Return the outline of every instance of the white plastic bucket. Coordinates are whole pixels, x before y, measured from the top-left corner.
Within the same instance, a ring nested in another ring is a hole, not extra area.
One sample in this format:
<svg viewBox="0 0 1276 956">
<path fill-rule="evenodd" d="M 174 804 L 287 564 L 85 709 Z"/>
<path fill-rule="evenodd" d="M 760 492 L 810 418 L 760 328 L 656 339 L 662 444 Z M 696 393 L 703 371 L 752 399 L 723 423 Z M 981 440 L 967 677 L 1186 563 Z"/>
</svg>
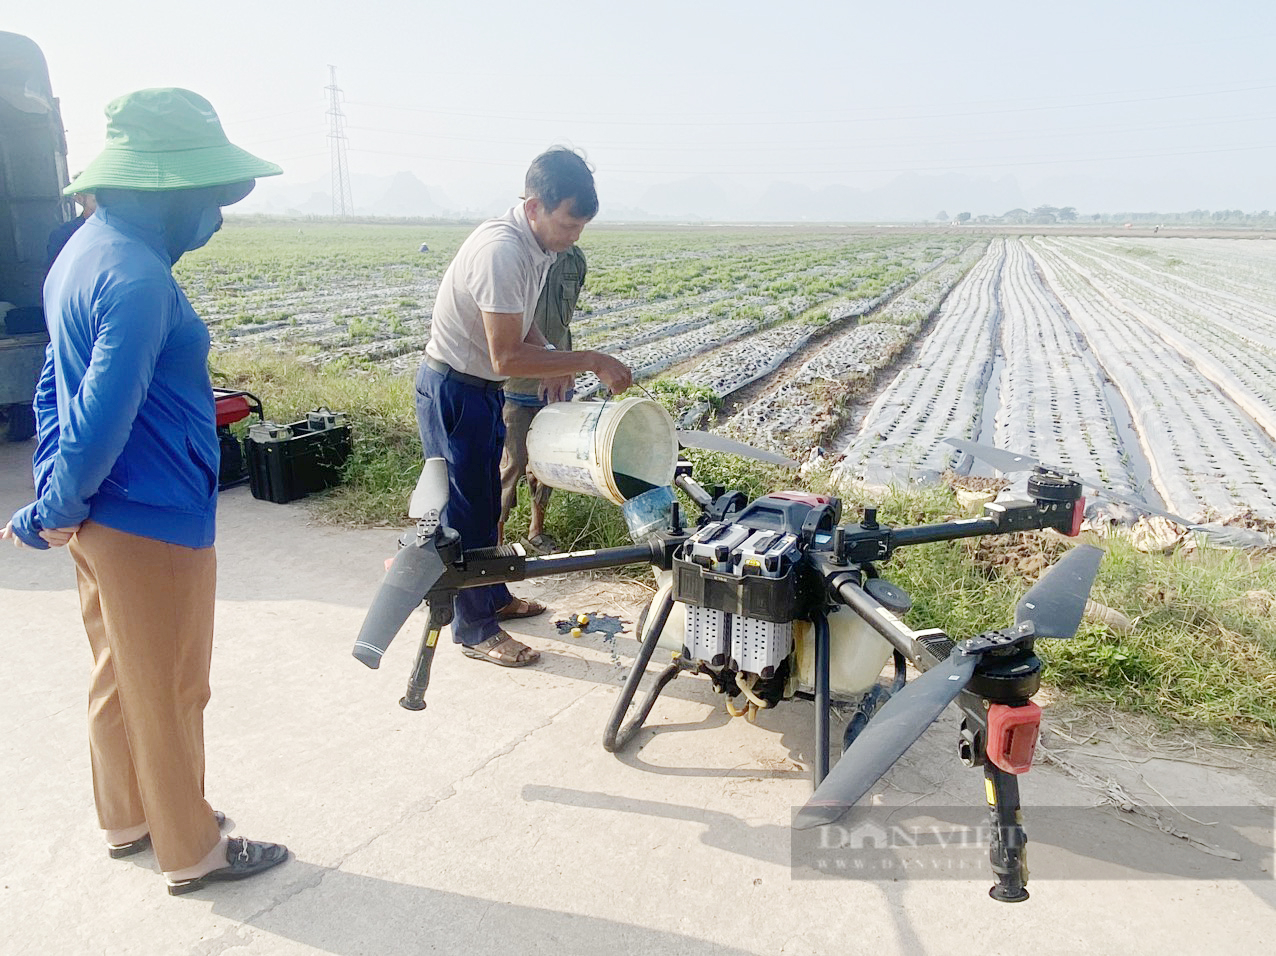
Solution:
<svg viewBox="0 0 1276 956">
<path fill-rule="evenodd" d="M 565 402 L 550 404 L 537 413 L 530 426 L 527 441 L 530 471 L 541 481 L 553 487 L 601 497 L 618 504 L 651 489 L 672 484 L 679 451 L 676 426 L 665 408 L 651 399 L 635 397 L 618 401 L 596 402 Z"/>
</svg>

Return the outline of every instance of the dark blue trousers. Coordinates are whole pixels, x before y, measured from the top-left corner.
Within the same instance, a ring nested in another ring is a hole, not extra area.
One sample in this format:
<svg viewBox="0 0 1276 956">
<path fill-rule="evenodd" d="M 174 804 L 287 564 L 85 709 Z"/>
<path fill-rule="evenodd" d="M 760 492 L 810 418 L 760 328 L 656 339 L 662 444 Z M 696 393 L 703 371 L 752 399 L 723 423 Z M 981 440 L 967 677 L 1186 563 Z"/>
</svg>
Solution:
<svg viewBox="0 0 1276 956">
<path fill-rule="evenodd" d="M 424 457 L 444 457 L 449 465 L 449 502 L 443 514 L 443 523 L 459 532 L 464 550 L 497 545 L 500 499 L 499 465 L 506 432 L 502 417 L 503 391 L 462 383 L 450 375 L 445 376 L 423 363 L 417 374 L 415 404 Z M 454 602 L 453 641 L 473 646 L 501 630 L 495 614 L 512 599 L 504 584 L 459 591 Z"/>
</svg>

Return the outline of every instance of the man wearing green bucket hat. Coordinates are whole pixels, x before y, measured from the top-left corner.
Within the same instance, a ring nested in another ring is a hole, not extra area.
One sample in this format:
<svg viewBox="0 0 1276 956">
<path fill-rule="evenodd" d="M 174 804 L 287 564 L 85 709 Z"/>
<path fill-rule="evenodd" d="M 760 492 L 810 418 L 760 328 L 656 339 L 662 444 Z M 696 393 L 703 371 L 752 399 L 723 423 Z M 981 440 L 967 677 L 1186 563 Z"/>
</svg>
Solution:
<svg viewBox="0 0 1276 956">
<path fill-rule="evenodd" d="M 14 514 L 0 536 L 35 549 L 68 545 L 76 566 L 83 620 L 94 656 L 89 709 L 90 752 L 97 813 L 112 857 L 125 857 L 152 847 L 174 896 L 214 882 L 253 876 L 287 859 L 285 846 L 220 836 L 225 817 L 204 800 L 203 710 L 209 698 L 216 564 L 213 549 L 219 453 L 213 396 L 207 368 L 209 333 L 172 277 L 171 266 L 182 254 L 205 244 L 222 225 L 221 207 L 246 197 L 258 177 L 280 174 L 280 169 L 229 143 L 210 103 L 185 89 L 148 89 L 121 97 L 107 105 L 107 147 L 64 192 L 96 194 L 99 209 L 68 241 L 45 280 L 44 299 L 51 340 L 34 402 L 39 436 L 34 462 L 36 501 Z"/>
</svg>

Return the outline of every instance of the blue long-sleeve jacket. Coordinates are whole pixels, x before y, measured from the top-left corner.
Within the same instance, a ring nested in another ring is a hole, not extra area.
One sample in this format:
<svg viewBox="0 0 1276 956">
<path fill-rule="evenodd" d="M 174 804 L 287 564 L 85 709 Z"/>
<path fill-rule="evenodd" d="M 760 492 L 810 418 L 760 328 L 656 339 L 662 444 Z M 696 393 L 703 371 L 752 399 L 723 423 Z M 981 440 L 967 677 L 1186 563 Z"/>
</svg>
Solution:
<svg viewBox="0 0 1276 956">
<path fill-rule="evenodd" d="M 39 439 L 33 466 L 37 500 L 12 516 L 13 529 L 27 545 L 47 547 L 38 531 L 75 525 L 89 518 L 111 528 L 188 547 L 204 547 L 213 544 L 219 459 L 214 402 L 207 367 L 209 334 L 171 275 L 171 265 L 195 229 L 189 210 L 177 215 L 159 197 L 99 210 L 71 237 L 46 279 L 44 294 L 50 341 L 34 401 Z"/>
</svg>

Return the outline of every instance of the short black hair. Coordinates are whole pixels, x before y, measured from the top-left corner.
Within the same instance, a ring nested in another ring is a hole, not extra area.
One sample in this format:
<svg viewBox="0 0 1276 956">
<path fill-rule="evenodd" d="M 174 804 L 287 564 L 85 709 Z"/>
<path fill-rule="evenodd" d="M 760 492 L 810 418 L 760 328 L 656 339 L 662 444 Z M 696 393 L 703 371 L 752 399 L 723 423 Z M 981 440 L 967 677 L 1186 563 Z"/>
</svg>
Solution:
<svg viewBox="0 0 1276 956">
<path fill-rule="evenodd" d="M 572 148 L 556 146 L 535 157 L 527 172 L 525 182 L 525 198 L 539 198 L 551 214 L 563 201 L 571 201 L 572 216 L 591 220 L 597 213 L 599 206 L 592 169 L 583 157 Z"/>
</svg>

